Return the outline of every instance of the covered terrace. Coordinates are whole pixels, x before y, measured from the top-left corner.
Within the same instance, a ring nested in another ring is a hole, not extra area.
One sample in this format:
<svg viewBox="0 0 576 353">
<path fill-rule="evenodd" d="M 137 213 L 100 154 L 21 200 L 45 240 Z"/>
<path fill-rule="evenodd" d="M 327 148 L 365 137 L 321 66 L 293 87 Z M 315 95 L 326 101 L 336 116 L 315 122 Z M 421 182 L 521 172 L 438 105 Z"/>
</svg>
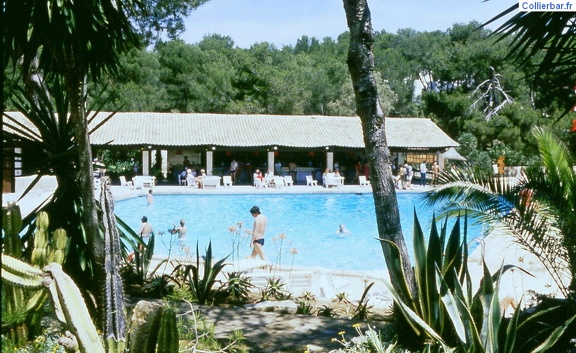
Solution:
<svg viewBox="0 0 576 353">
<path fill-rule="evenodd" d="M 100 112 L 90 122 L 92 146 L 96 149 L 126 149 L 139 151 L 138 174 L 150 175 L 153 162 L 160 159 L 163 178 L 171 183 L 175 182 L 178 174 L 184 168 L 185 158 L 190 161 L 193 168 L 204 168 L 208 175 L 227 175 L 232 159 L 238 162 L 243 172 L 239 173 L 237 183 L 251 183 L 251 171 L 257 169 L 274 171 L 274 165 L 281 163 L 280 173 L 287 173 L 290 164 L 296 164 L 296 182 L 301 184 L 310 173 L 317 178 L 326 169 L 333 169 L 337 165 L 348 181 L 353 181 L 354 164 L 365 162 L 362 127 L 359 117 L 254 115 L 155 113 L 137 112 L 117 113 L 110 117 L 110 112 Z M 394 163 L 409 163 L 418 164 L 425 159 L 431 164 L 435 159 L 442 166 L 442 152 L 459 144 L 447 135 L 429 118 L 385 118 L 387 143 L 390 149 Z M 20 112 L 8 112 L 4 127 L 4 133 L 13 133 L 10 127 L 12 121 L 30 126 Z M 24 138 L 21 142 L 23 149 L 26 144 Z M 156 157 L 159 152 L 161 158 Z"/>
</svg>

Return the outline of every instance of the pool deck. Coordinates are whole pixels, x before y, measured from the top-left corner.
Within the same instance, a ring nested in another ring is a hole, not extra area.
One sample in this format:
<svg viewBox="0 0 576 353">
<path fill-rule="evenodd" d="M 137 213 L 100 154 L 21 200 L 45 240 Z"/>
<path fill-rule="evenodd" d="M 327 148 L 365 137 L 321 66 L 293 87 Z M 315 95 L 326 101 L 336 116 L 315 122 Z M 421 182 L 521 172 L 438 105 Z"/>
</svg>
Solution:
<svg viewBox="0 0 576 353">
<path fill-rule="evenodd" d="M 337 293 L 346 292 L 352 301 L 359 300 L 368 284 L 375 282 L 367 297 L 372 305 L 380 307 L 390 307 L 391 297 L 383 282 L 388 276 L 386 270 L 357 272 L 351 271 L 339 271 L 323 268 L 305 268 L 279 269 L 255 259 L 244 259 L 237 263 L 231 265 L 245 272 L 253 278 L 253 282 L 260 286 L 265 285 L 267 277 L 276 276 L 284 279 L 289 289 L 296 297 L 303 291 L 309 291 L 321 300 L 332 300 Z M 476 249 L 469 256 L 469 267 L 473 285 L 478 285 L 482 274 L 482 257 L 493 274 L 503 264 L 513 264 L 529 272 L 530 275 L 518 270 L 509 271 L 503 275 L 499 290 L 500 298 L 510 297 L 519 303 L 521 298 L 524 305 L 532 304 L 528 291 L 534 291 L 556 297 L 561 296 L 556 285 L 535 256 L 518 246 L 512 237 L 502 230 L 496 230 L 486 237 Z M 153 194 L 197 194 L 204 195 L 227 194 L 243 195 L 258 194 L 307 194 L 372 193 L 371 186 L 347 185 L 331 188 L 316 186 L 297 185 L 280 188 L 269 188 L 259 189 L 252 186 L 236 186 L 205 189 L 199 189 L 173 185 L 158 185 L 153 188 Z M 24 215 L 40 203 L 51 197 L 51 188 L 45 185 L 44 188 L 35 190 L 28 196 L 18 202 Z M 130 187 L 110 186 L 115 200 L 145 196 L 150 188 L 134 189 Z M 422 187 L 414 185 L 412 190 L 395 190 L 399 193 L 416 193 L 432 190 L 431 186 Z M 7 201 L 16 201 L 18 194 L 3 194 L 2 203 L 4 207 Z"/>
<path fill-rule="evenodd" d="M 237 195 L 250 194 L 327 194 L 350 193 L 372 193 L 372 186 L 346 185 L 335 187 L 325 188 L 321 186 L 315 186 L 297 185 L 278 188 L 269 187 L 260 189 L 252 186 L 244 185 L 237 185 L 229 187 L 208 188 L 204 189 L 192 188 L 186 186 L 166 185 L 160 185 L 153 188 L 153 194 L 198 194 L 202 195 L 225 194 L 239 194 Z M 111 186 L 111 190 L 115 199 L 121 199 L 141 196 L 145 196 L 150 188 L 134 189 L 130 187 Z M 418 186 L 413 186 L 413 188 L 408 190 L 396 190 L 397 193 L 417 193 L 432 190 L 431 186 L 422 187 Z"/>
</svg>

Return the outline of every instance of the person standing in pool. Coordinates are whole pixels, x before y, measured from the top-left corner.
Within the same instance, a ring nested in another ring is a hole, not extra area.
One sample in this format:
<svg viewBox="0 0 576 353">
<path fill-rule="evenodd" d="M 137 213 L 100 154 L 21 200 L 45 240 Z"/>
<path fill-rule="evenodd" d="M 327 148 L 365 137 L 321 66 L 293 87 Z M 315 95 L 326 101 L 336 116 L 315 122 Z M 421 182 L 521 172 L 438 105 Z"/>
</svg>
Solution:
<svg viewBox="0 0 576 353">
<path fill-rule="evenodd" d="M 171 235 L 172 234 L 178 234 L 178 241 L 181 242 L 181 243 L 186 241 L 187 228 L 185 225 L 185 220 L 183 219 L 180 220 L 180 225 L 177 229 L 175 225 L 174 226 L 172 230 L 170 230 Z"/>
<path fill-rule="evenodd" d="M 146 216 L 143 216 L 141 220 L 141 226 L 139 231 L 139 235 L 144 239 L 145 239 L 149 238 L 152 234 L 153 233 L 153 229 L 152 225 L 148 223 L 148 220 Z"/>
<path fill-rule="evenodd" d="M 252 239 L 250 245 L 253 250 L 250 258 L 254 258 L 258 255 L 262 260 L 266 260 L 265 255 L 263 250 L 264 242 L 264 234 L 266 229 L 267 223 L 267 217 L 261 214 L 260 210 L 258 206 L 253 206 L 250 210 L 251 215 L 254 217 L 254 222 L 252 234 Z"/>
<path fill-rule="evenodd" d="M 147 195 L 147 204 L 150 205 L 154 203 L 153 189 L 149 189 L 149 191 Z"/>
</svg>

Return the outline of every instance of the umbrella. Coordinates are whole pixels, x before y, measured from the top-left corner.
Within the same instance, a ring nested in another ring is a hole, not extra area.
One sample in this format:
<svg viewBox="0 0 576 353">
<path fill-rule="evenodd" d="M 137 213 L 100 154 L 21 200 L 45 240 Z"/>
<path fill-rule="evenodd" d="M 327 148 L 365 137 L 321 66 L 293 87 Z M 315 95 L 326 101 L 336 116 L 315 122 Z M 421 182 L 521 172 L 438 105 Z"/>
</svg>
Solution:
<svg viewBox="0 0 576 353">
<path fill-rule="evenodd" d="M 456 160 L 464 161 L 467 159 L 458 153 L 454 147 L 451 147 L 443 154 L 445 159 Z"/>
</svg>

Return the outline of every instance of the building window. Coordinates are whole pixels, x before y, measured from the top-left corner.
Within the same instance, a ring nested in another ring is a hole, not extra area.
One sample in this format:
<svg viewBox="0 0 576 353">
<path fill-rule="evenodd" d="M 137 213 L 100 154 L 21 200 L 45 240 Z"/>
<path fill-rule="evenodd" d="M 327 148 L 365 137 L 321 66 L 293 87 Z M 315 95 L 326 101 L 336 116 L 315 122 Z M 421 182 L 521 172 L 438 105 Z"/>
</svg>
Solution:
<svg viewBox="0 0 576 353">
<path fill-rule="evenodd" d="M 427 168 L 430 169 L 432 165 L 437 159 L 436 153 L 416 152 L 409 152 L 406 156 L 406 162 L 410 164 L 414 167 L 415 166 L 419 166 L 422 161 L 425 160 L 426 162 Z"/>
</svg>

